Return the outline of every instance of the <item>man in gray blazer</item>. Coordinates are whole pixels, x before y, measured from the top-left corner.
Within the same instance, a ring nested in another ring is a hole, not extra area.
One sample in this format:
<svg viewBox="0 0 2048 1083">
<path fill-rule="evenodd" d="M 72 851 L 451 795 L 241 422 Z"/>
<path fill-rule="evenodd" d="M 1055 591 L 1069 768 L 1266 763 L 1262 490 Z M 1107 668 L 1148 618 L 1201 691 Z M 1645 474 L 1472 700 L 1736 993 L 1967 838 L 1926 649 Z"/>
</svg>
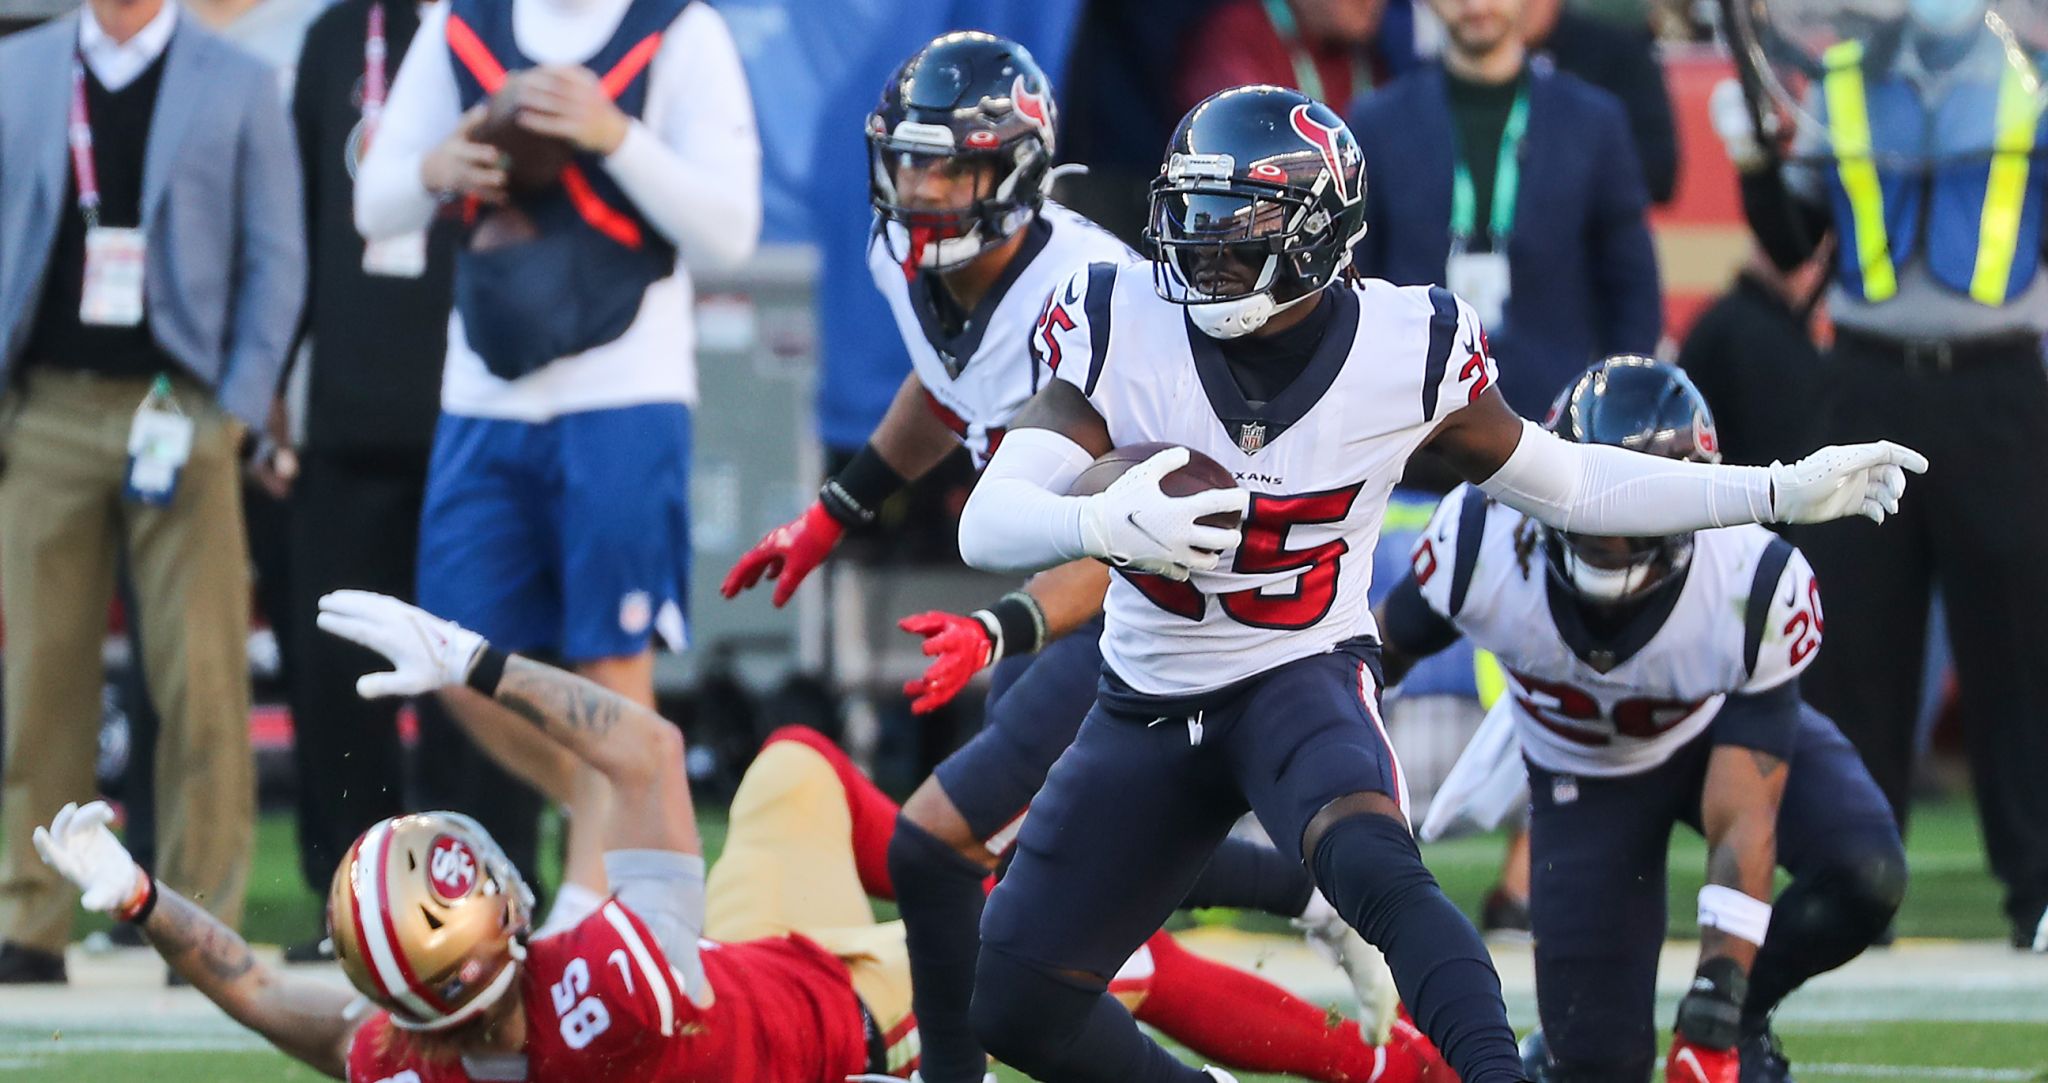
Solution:
<svg viewBox="0 0 2048 1083">
<path fill-rule="evenodd" d="M 5 760 L 0 789 L 0 982 L 62 981 L 72 908 L 68 889 L 36 859 L 29 834 L 67 802 L 91 799 L 100 704 L 100 648 L 118 555 L 126 551 L 136 590 L 144 672 L 164 725 L 158 747 L 160 876 L 234 926 L 240 918 L 253 833 L 253 768 L 247 733 L 249 579 L 240 500 L 240 468 L 271 453 L 264 426 L 303 301 L 305 274 L 300 168 L 273 72 L 164 0 L 90 0 L 84 10 L 0 41 L 0 618 L 5 628 Z"/>
</svg>

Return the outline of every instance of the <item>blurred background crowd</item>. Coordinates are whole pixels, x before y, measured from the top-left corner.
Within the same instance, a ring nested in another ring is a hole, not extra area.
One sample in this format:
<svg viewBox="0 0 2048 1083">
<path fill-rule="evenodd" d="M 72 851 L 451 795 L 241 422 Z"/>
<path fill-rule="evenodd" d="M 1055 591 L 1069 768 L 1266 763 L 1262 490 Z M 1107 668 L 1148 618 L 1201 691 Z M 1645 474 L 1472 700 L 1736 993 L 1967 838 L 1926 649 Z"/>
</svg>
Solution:
<svg viewBox="0 0 2048 1083">
<path fill-rule="evenodd" d="M 289 818 L 304 882 L 316 894 L 362 827 L 408 807 L 472 811 L 524 867 L 540 863 L 554 819 L 538 798 L 477 755 L 435 704 L 369 704 L 352 693 L 372 659 L 313 630 L 317 597 L 344 586 L 406 595 L 520 650 L 519 632 L 490 628 L 493 599 L 438 597 L 469 576 L 510 597 L 532 572 L 503 554 L 531 551 L 574 563 L 589 505 L 639 504 L 672 538 L 669 595 L 586 600 L 625 636 L 557 645 L 561 662 L 660 707 L 689 734 L 692 779 L 713 798 L 731 786 L 770 727 L 801 721 L 843 740 L 889 790 L 905 790 L 979 724 L 974 696 L 914 721 L 898 691 L 924 662 L 897 616 L 979 600 L 991 581 L 958 565 L 954 522 L 973 475 L 963 453 L 882 510 L 886 545 L 862 540 L 787 609 L 714 595 L 733 557 L 796 510 L 874 431 L 910 364 L 865 263 L 871 218 L 864 120 L 894 65 L 941 31 L 977 27 L 1023 42 L 1055 80 L 1061 201 L 1139 246 L 1150 178 L 1181 112 L 1216 89 L 1254 81 L 1298 88 L 1346 116 L 1367 156 L 1369 231 L 1355 259 L 1368 276 L 1451 285 L 1483 314 L 1510 405 L 1540 420 L 1556 390 L 1592 360 L 1620 352 L 1677 359 L 1712 402 L 1726 461 L 1763 464 L 1846 438 L 1898 437 L 1936 461 L 1909 528 L 1831 527 L 1800 538 L 1829 591 L 1828 645 L 1808 693 L 1856 742 L 1903 819 L 1913 796 L 1971 790 L 2015 936 L 2048 905 L 2048 789 L 2026 782 L 2048 764 L 2043 619 L 2037 436 L 2048 420 L 2038 194 L 2028 195 L 2014 268 L 1960 317 L 1942 310 L 1940 236 L 1917 264 L 1896 238 L 1898 307 L 1879 284 L 1864 235 L 1762 144 L 1715 35 L 1715 5 L 1623 0 L 713 0 L 689 100 L 670 111 L 682 162 L 658 206 L 612 170 L 649 227 L 680 251 L 679 272 L 648 287 L 673 364 L 656 372 L 571 371 L 535 405 L 498 394 L 502 348 L 465 326 L 458 206 L 364 210 L 385 103 L 424 9 L 401 0 L 96 0 L 79 24 L 78 47 L 0 69 L 0 604 L 7 756 L 0 795 L 0 981 L 62 980 L 72 903 L 26 845 L 29 828 L 95 786 L 121 799 L 138 859 L 233 922 L 243 910 L 259 819 Z M 1391 705 L 1395 736 L 1419 790 L 1440 779 L 1499 687 L 1484 658 L 1453 651 L 1417 671 Z M 520 424 L 573 443 L 571 419 L 600 409 L 639 440 L 632 477 L 539 477 L 481 452 L 492 426 Z M 1420 457 L 1390 517 L 1375 582 L 1391 584 L 1450 474 Z M 186 448 L 165 491 L 138 491 L 138 401 Z M 0 35 L 79 12 L 70 0 L 0 0 Z M 1523 886 L 1510 871 L 1489 900 L 1488 924 L 1514 927 Z M 118 280 L 121 258 L 150 285 L 134 318 L 123 318 Z M 320 928 L 288 930 L 297 959 L 321 956 Z M 546 288 L 604 290 L 567 272 Z"/>
</svg>

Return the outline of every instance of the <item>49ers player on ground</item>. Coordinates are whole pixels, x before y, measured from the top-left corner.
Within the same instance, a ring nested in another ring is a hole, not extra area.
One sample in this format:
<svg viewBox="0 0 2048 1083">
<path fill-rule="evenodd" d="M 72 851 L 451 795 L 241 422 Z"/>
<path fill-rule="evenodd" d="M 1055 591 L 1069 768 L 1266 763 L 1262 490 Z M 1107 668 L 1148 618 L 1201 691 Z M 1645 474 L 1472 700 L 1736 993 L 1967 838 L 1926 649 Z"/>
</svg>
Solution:
<svg viewBox="0 0 2048 1083">
<path fill-rule="evenodd" d="M 736 794 L 727 846 L 707 881 L 677 731 L 657 715 L 580 677 L 492 649 L 479 636 L 386 596 L 346 591 L 322 599 L 321 627 L 386 654 L 395 668 L 358 682 L 368 696 L 474 689 L 511 710 L 502 728 L 472 731 L 495 753 L 541 734 L 606 776 L 615 792 L 604 832 L 611 899 L 569 931 L 528 941 L 533 897 L 498 847 L 473 820 L 445 812 L 396 817 L 377 824 L 353 846 L 333 879 L 328 911 L 342 967 L 360 995 L 257 963 L 242 939 L 137 867 L 109 829 L 113 811 L 103 803 L 67 807 L 35 840 L 42 857 L 84 891 L 84 904 L 138 924 L 172 967 L 244 1025 L 323 1073 L 364 1083 L 755 1080 L 798 1083 L 896 1079 L 917 1062 L 909 969 L 900 925 L 875 923 L 868 897 L 890 895 L 885 854 L 898 809 L 817 733 L 791 728 L 771 737 Z M 1137 952 L 1111 989 L 1143 1018 L 1202 1053 L 1228 1063 L 1337 1083 L 1415 1083 L 1440 1063 L 1405 1023 L 1387 1048 L 1368 1045 L 1357 1028 L 1257 978 L 1184 951 L 1162 932 Z"/>
</svg>

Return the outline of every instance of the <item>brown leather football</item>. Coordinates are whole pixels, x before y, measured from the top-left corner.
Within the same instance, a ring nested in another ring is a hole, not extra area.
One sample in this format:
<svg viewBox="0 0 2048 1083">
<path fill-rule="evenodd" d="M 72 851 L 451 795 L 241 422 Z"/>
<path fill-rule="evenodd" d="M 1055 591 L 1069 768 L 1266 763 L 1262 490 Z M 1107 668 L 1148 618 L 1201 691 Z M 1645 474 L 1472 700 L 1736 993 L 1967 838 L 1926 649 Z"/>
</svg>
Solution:
<svg viewBox="0 0 2048 1083">
<path fill-rule="evenodd" d="M 495 147 L 507 157 L 507 185 L 514 194 L 533 193 L 556 183 L 562 170 L 572 159 L 574 148 L 565 140 L 531 131 L 519 124 L 521 73 L 513 72 L 489 99 L 485 116 L 472 132 L 474 141 Z"/>
<path fill-rule="evenodd" d="M 1098 458 L 1077 477 L 1069 487 L 1069 495 L 1092 495 L 1103 491 L 1134 466 L 1178 445 L 1164 442 L 1144 442 L 1114 448 Z M 1169 496 L 1180 497 L 1216 489 L 1237 488 L 1237 482 L 1228 470 L 1200 451 L 1189 449 L 1189 463 L 1162 477 L 1161 490 Z M 1203 516 L 1198 522 L 1202 525 L 1236 529 L 1242 516 L 1234 511 Z"/>
</svg>

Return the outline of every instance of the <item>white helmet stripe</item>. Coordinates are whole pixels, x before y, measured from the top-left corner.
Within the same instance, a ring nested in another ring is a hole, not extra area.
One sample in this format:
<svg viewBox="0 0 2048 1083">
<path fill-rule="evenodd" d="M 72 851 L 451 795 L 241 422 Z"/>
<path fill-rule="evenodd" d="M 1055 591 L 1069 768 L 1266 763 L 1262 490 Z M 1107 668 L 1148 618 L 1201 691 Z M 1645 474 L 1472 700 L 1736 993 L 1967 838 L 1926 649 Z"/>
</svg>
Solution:
<svg viewBox="0 0 2048 1083">
<path fill-rule="evenodd" d="M 441 1014 L 426 1004 L 411 988 L 396 954 L 397 947 L 386 934 L 384 915 L 388 902 L 384 888 L 384 872 L 391 831 L 391 822 L 387 821 L 374 827 L 358 851 L 356 868 L 352 871 L 354 916 L 371 973 L 386 995 L 421 1020 L 433 1020 Z"/>
<path fill-rule="evenodd" d="M 663 1036 L 671 1036 L 674 1029 L 674 1004 L 665 975 L 656 966 L 644 942 L 631 922 L 616 901 L 608 901 L 602 909 L 604 916 L 621 937 L 655 997 L 660 1018 L 660 1031 Z"/>
</svg>

